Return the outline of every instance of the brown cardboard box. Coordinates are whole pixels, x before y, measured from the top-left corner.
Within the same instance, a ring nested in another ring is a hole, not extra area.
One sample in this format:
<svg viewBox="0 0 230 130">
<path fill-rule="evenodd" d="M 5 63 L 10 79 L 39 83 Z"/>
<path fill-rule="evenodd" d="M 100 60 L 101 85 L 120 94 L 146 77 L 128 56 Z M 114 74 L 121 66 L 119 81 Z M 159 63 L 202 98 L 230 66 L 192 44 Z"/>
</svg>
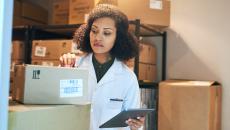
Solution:
<svg viewBox="0 0 230 130">
<path fill-rule="evenodd" d="M 60 62 L 59 60 L 33 60 L 31 61 L 33 65 L 37 65 L 50 66 L 59 66 Z"/>
<path fill-rule="evenodd" d="M 87 15 L 94 6 L 95 4 L 95 0 L 70 0 L 69 15 L 69 24 L 74 24 L 85 23 L 87 18 Z"/>
<path fill-rule="evenodd" d="M 21 16 L 21 11 L 22 7 L 21 9 L 21 4 L 20 0 L 14 0 L 14 9 L 13 14 L 14 12 L 13 16 Z"/>
<path fill-rule="evenodd" d="M 23 60 L 24 59 L 24 55 L 25 45 L 23 41 L 18 41 L 16 40 L 12 42 L 11 57 L 12 60 Z"/>
<path fill-rule="evenodd" d="M 164 26 L 169 26 L 170 22 L 170 1 L 168 0 L 118 0 L 118 7 L 127 15 L 130 20 L 139 19 L 141 20 L 141 23 L 149 24 L 153 25 Z"/>
<path fill-rule="evenodd" d="M 15 75 L 14 79 L 15 79 L 14 91 L 12 99 L 16 100 L 25 104 L 81 104 L 89 101 L 88 88 L 88 70 L 86 69 L 75 68 L 59 67 L 44 66 L 36 65 L 19 65 L 15 67 Z"/>
<path fill-rule="evenodd" d="M 37 5 L 35 5 L 31 3 L 23 1 L 22 4 L 22 17 L 36 21 L 42 23 L 47 24 L 48 20 L 48 11 Z"/>
<path fill-rule="evenodd" d="M 221 130 L 221 115 L 220 117 L 221 111 L 221 87 L 218 83 L 211 81 L 192 81 L 174 80 L 164 81 L 160 83 L 159 90 L 159 95 L 158 118 L 158 130 Z"/>
<path fill-rule="evenodd" d="M 138 79 L 141 80 L 155 81 L 156 79 L 156 67 L 157 66 L 148 64 L 140 63 L 139 64 L 139 74 L 138 72 L 139 76 Z"/>
<path fill-rule="evenodd" d="M 66 53 L 75 52 L 77 51 L 76 44 L 72 43 L 72 40 L 34 40 L 32 44 L 32 60 L 59 60 L 60 56 Z"/>
<path fill-rule="evenodd" d="M 14 16 L 13 21 L 13 26 L 17 26 L 28 25 L 43 25 L 45 24 L 37 21 L 36 21 L 26 18 L 22 17 Z"/>
<path fill-rule="evenodd" d="M 15 66 L 18 65 L 22 65 L 24 63 L 23 60 L 11 60 L 10 73 L 10 95 L 11 97 L 14 93 L 15 94 L 14 84 L 15 82 L 15 77 L 14 79 L 15 75 Z"/>
<path fill-rule="evenodd" d="M 53 0 L 52 7 L 52 12 L 51 10 L 52 14 L 52 24 L 68 24 L 69 14 L 69 1 L 71 0 Z"/>
<path fill-rule="evenodd" d="M 94 5 L 106 3 L 109 4 L 117 5 L 117 0 L 70 0 L 69 13 L 69 24 L 78 24 L 85 23 L 87 19 L 88 15 L 88 13 L 96 6 Z"/>
<path fill-rule="evenodd" d="M 141 51 L 140 52 L 139 58 L 139 62 L 144 63 L 146 63 L 154 65 L 156 64 L 156 49 L 153 45 L 149 44 L 145 44 L 144 43 L 140 44 Z"/>
<path fill-rule="evenodd" d="M 28 105 L 16 104 L 14 105 L 10 105 L 9 107 L 8 130 L 89 130 L 90 114 L 90 104 L 74 105 Z"/>
<path fill-rule="evenodd" d="M 154 25 L 166 27 L 169 26 L 170 22 L 170 1 L 168 0 L 87 0 L 89 1 L 81 0 L 70 0 L 69 17 L 69 23 L 72 24 L 76 24 L 83 23 L 87 20 L 87 15 L 94 6 L 99 3 L 109 3 L 115 5 L 128 16 L 129 20 L 140 19 L 141 23 Z"/>
</svg>

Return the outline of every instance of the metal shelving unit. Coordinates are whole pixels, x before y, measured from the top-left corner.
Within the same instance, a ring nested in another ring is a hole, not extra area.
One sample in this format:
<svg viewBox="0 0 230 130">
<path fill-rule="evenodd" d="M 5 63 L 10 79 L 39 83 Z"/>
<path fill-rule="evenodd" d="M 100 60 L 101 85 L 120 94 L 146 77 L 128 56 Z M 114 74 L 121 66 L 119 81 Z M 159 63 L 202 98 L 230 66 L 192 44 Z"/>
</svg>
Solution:
<svg viewBox="0 0 230 130">
<path fill-rule="evenodd" d="M 157 123 L 158 113 L 157 115 L 158 107 L 158 84 L 160 84 L 156 81 L 151 82 L 139 81 L 139 83 L 141 91 L 141 97 L 143 102 L 141 102 L 147 106 L 143 106 L 141 107 L 153 108 L 157 111 L 146 117 L 146 122 L 145 129 L 148 130 L 157 130 L 157 126 L 158 122 Z M 153 25 L 147 25 L 141 24 L 140 20 L 133 20 L 135 21 L 130 21 L 130 24 L 135 26 L 131 28 L 135 34 L 138 39 L 141 37 L 162 37 L 162 51 L 161 49 L 162 56 L 162 63 L 158 63 L 156 64 L 161 64 L 162 66 L 161 70 L 158 69 L 158 71 L 161 71 L 161 77 L 160 81 L 162 81 L 166 79 L 166 58 L 167 38 L 167 34 L 165 31 L 161 31 L 161 27 L 151 26 Z M 138 65 L 139 57 L 137 57 L 136 56 L 135 61 L 134 71 L 136 74 L 138 78 L 138 74 L 139 70 L 138 71 L 139 66 Z"/>
<path fill-rule="evenodd" d="M 25 61 L 23 61 L 27 64 L 31 64 L 31 59 L 32 41 L 34 40 L 55 39 L 72 39 L 75 31 L 80 25 L 81 24 L 74 24 L 72 25 L 42 25 L 22 26 L 18 26 L 13 28 L 13 40 L 23 40 L 25 43 Z M 165 80 L 166 78 L 166 51 L 167 33 L 163 31 L 162 33 L 160 27 L 153 27 L 155 26 L 141 24 L 140 20 L 136 19 L 138 20 L 129 21 L 130 27 L 130 31 L 134 33 L 138 39 L 141 37 L 162 37 L 162 51 L 161 49 L 162 57 L 162 63 L 159 63 L 162 65 L 162 69 L 160 70 L 162 75 L 160 81 Z M 156 112 L 147 117 L 146 122 L 149 126 L 146 126 L 146 130 L 157 130 L 157 111 L 158 105 L 157 107 L 158 101 L 158 82 L 156 81 L 151 82 L 139 81 L 140 88 L 142 92 L 141 93 L 141 97 L 147 99 L 144 99 L 148 105 L 143 107 L 154 108 L 155 108 Z M 134 71 L 138 77 L 138 71 L 139 66 L 138 65 L 139 57 L 135 57 L 135 62 Z"/>
</svg>

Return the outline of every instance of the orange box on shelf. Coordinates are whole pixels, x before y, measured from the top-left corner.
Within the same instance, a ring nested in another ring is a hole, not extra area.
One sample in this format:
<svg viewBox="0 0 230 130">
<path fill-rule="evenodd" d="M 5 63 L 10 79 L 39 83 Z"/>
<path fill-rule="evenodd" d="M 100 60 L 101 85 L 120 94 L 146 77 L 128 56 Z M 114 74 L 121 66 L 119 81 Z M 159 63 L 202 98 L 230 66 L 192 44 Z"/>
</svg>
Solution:
<svg viewBox="0 0 230 130">
<path fill-rule="evenodd" d="M 54 0 L 52 4 L 51 11 L 49 12 L 53 12 L 50 14 L 52 14 L 52 18 L 51 23 L 54 24 L 68 24 L 69 14 L 69 1 L 71 0 Z"/>
<path fill-rule="evenodd" d="M 88 13 L 96 6 L 94 5 L 100 4 L 107 3 L 115 5 L 117 5 L 117 0 L 70 0 L 69 13 L 69 24 L 78 24 L 85 23 L 87 19 L 88 15 Z"/>
<path fill-rule="evenodd" d="M 170 25 L 170 1 L 168 0 L 118 0 L 118 8 L 122 10 L 128 17 L 130 20 L 139 19 L 141 20 L 141 23 L 154 25 L 166 27 Z"/>
<path fill-rule="evenodd" d="M 60 56 L 66 53 L 75 52 L 77 51 L 76 44 L 73 43 L 72 40 L 34 40 L 32 44 L 32 60 L 56 60 L 54 59 L 59 60 Z"/>
<path fill-rule="evenodd" d="M 32 3 L 23 1 L 22 4 L 22 12 L 21 17 L 29 19 L 35 21 L 45 24 L 49 23 L 48 22 L 48 11 L 41 7 Z"/>
<path fill-rule="evenodd" d="M 140 50 L 139 58 L 139 62 L 144 63 L 146 63 L 154 65 L 156 64 L 156 49 L 153 45 L 149 44 L 140 44 L 141 52 Z"/>
<path fill-rule="evenodd" d="M 23 60 L 24 58 L 25 45 L 23 41 L 18 41 L 16 40 L 12 42 L 11 57 L 12 60 Z"/>
</svg>

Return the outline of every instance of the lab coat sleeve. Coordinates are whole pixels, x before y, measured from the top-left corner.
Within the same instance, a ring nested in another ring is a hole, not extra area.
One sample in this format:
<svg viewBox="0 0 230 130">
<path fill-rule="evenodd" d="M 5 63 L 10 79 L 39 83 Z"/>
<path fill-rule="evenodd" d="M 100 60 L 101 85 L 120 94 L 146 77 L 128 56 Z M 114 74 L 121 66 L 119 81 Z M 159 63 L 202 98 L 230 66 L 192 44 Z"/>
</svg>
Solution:
<svg viewBox="0 0 230 130">
<path fill-rule="evenodd" d="M 140 108 L 140 91 L 138 82 L 136 76 L 134 76 L 130 85 L 127 91 L 126 97 L 125 98 L 125 102 L 123 108 L 123 110 L 133 108 Z M 124 130 L 131 130 L 129 129 L 131 128 L 128 127 L 124 128 Z M 139 130 L 143 130 L 143 127 L 139 128 L 141 129 L 137 129 Z"/>
</svg>

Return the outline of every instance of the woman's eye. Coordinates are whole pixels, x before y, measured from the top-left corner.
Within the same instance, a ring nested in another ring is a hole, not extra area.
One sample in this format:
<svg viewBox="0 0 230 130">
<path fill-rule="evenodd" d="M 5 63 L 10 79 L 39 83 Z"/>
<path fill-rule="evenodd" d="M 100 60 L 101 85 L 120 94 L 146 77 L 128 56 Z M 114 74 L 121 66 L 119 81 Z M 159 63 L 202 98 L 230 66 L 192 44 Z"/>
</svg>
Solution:
<svg viewBox="0 0 230 130">
<path fill-rule="evenodd" d="M 109 32 L 104 32 L 104 36 L 105 34 L 106 36 L 112 34 Z"/>
<path fill-rule="evenodd" d="M 91 32 L 95 34 L 96 32 L 97 34 L 96 30 L 91 30 Z"/>
</svg>

